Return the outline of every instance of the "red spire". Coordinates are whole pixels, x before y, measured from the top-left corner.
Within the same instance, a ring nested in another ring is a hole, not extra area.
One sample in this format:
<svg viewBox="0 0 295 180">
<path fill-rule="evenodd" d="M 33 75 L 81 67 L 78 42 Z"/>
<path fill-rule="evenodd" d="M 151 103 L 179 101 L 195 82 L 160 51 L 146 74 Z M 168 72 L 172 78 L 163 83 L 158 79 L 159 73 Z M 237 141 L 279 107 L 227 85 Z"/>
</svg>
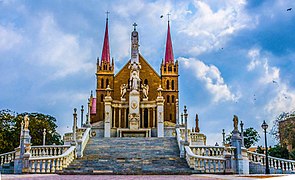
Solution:
<svg viewBox="0 0 295 180">
<path fill-rule="evenodd" d="M 165 59 L 165 64 L 170 63 L 174 63 L 174 58 L 172 44 L 170 32 L 170 28 L 169 21 L 168 19 L 168 28 L 167 37 L 166 44 Z"/>
<path fill-rule="evenodd" d="M 101 60 L 103 62 L 110 63 L 110 50 L 109 45 L 108 30 L 108 17 L 106 20 L 106 25 L 105 32 L 104 41 Z"/>
</svg>

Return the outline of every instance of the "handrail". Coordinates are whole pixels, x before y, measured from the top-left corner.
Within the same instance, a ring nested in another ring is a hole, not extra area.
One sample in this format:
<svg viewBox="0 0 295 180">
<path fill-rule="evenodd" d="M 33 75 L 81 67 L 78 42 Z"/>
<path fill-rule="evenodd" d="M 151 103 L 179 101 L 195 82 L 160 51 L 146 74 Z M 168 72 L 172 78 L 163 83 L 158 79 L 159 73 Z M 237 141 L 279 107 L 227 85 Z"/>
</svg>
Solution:
<svg viewBox="0 0 295 180">
<path fill-rule="evenodd" d="M 268 155 L 268 158 L 275 159 L 275 160 L 279 160 L 288 162 L 295 163 L 295 160 L 291 160 L 280 158 L 275 157 L 271 156 Z M 255 152 L 247 151 L 248 154 L 253 154 L 259 156 L 266 157 L 266 155 L 264 154 L 260 154 Z"/>
<path fill-rule="evenodd" d="M 182 141 L 180 130 L 179 128 L 176 128 L 177 141 L 178 143 L 179 149 L 181 149 L 181 139 Z"/>
<path fill-rule="evenodd" d="M 71 146 L 66 152 L 60 155 L 54 156 L 39 157 L 30 157 L 29 160 L 38 160 L 43 159 L 41 160 L 45 159 L 46 160 L 51 159 L 55 159 L 65 157 L 69 155 L 70 153 L 74 151 L 76 147 L 75 146 Z"/>
<path fill-rule="evenodd" d="M 15 157 L 16 151 L 10 151 L 12 152 L 8 152 L 6 153 L 0 154 L 0 166 L 2 166 L 4 164 L 9 163 L 14 161 Z"/>
<path fill-rule="evenodd" d="M 91 128 L 87 128 L 83 135 L 82 140 L 82 145 L 81 154 L 83 154 L 85 148 L 89 140 L 90 134 L 90 132 Z"/>
<path fill-rule="evenodd" d="M 5 156 L 6 155 L 15 153 L 17 151 L 10 151 L 12 152 L 8 152 L 6 153 L 0 154 L 0 156 Z"/>
<path fill-rule="evenodd" d="M 201 159 L 216 160 L 222 160 L 220 161 L 224 160 L 225 162 L 225 158 L 216 157 L 210 156 L 202 156 L 196 155 L 192 152 L 190 147 L 189 146 L 185 146 L 185 149 L 188 156 L 189 154 L 189 156 Z"/>
<path fill-rule="evenodd" d="M 31 146 L 31 148 L 44 148 L 57 147 L 72 147 L 69 145 L 37 145 L 35 146 Z"/>
</svg>

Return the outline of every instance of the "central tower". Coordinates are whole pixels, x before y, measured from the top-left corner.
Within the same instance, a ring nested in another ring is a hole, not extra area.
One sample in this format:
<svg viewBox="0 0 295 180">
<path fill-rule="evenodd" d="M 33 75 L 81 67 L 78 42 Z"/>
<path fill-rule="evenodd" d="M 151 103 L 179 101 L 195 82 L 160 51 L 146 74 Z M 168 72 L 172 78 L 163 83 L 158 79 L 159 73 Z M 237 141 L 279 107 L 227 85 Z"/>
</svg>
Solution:
<svg viewBox="0 0 295 180">
<path fill-rule="evenodd" d="M 129 97 L 129 106 L 130 108 L 128 117 L 129 125 L 130 129 L 135 129 L 133 130 L 139 129 L 140 125 L 140 84 L 141 84 L 139 75 L 141 67 L 139 61 L 139 46 L 138 41 L 139 43 L 138 33 L 136 29 L 137 24 L 135 23 L 133 24 L 134 28 L 133 32 L 131 34 L 131 58 L 130 63 L 128 67 L 130 70 L 129 86 L 130 90 Z"/>
</svg>

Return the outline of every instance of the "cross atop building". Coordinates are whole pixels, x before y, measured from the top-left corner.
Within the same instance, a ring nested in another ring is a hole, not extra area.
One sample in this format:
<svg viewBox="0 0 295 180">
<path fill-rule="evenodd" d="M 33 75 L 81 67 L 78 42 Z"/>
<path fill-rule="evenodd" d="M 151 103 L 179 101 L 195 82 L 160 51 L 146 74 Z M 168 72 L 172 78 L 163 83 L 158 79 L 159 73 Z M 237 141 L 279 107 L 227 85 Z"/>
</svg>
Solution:
<svg viewBox="0 0 295 180">
<path fill-rule="evenodd" d="M 133 23 L 134 29 L 135 31 L 136 29 L 137 24 L 135 23 Z"/>
</svg>

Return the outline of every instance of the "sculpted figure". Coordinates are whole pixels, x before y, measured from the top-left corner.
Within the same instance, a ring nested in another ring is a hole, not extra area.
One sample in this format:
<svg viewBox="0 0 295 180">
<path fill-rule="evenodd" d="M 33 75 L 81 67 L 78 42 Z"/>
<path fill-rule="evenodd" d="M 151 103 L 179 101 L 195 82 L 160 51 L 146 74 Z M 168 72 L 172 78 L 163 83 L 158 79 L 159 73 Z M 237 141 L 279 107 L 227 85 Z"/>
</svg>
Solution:
<svg viewBox="0 0 295 180">
<path fill-rule="evenodd" d="M 144 97 L 144 98 L 148 98 L 149 88 L 149 86 L 145 84 L 142 85 L 142 90 Z"/>
<path fill-rule="evenodd" d="M 235 114 L 233 119 L 234 125 L 234 130 L 237 130 L 238 132 L 238 118 Z"/>
<path fill-rule="evenodd" d="M 124 98 L 126 94 L 127 90 L 127 85 L 126 84 L 122 84 L 120 88 L 121 88 L 121 98 Z"/>
<path fill-rule="evenodd" d="M 24 129 L 26 129 L 27 130 L 29 126 L 29 119 L 28 115 L 25 115 L 24 120 Z"/>
</svg>

